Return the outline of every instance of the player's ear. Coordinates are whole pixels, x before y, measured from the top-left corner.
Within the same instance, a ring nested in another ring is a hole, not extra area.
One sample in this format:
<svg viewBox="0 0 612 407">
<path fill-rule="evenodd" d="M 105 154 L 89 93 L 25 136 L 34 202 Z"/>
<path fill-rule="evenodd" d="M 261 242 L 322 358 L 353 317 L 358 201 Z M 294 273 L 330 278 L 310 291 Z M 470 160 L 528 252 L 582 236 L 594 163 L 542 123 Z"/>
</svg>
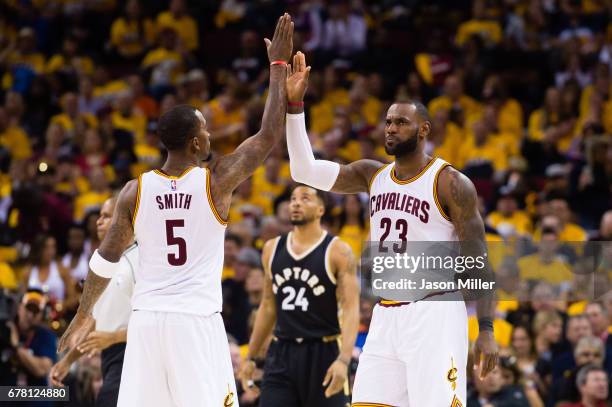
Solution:
<svg viewBox="0 0 612 407">
<path fill-rule="evenodd" d="M 431 123 L 430 121 L 426 121 L 422 123 L 419 129 L 419 136 L 423 137 L 421 138 L 426 138 L 430 135 L 431 131 Z"/>
<path fill-rule="evenodd" d="M 196 152 L 201 150 L 202 149 L 202 145 L 201 147 L 198 137 L 193 137 L 192 140 L 191 144 L 191 148 Z"/>
</svg>

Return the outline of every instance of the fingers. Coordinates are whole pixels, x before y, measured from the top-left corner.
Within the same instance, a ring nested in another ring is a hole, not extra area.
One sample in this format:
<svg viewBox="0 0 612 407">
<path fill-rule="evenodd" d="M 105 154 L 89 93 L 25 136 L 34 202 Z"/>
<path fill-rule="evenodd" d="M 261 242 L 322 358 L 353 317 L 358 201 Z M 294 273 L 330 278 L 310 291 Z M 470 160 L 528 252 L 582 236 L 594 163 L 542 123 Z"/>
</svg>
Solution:
<svg viewBox="0 0 612 407">
<path fill-rule="evenodd" d="M 276 25 L 274 34 L 273 35 L 273 40 L 277 39 L 279 34 L 280 28 L 283 20 L 283 16 L 280 16 L 278 20 Z"/>
<path fill-rule="evenodd" d="M 324 387 L 328 385 L 330 381 L 333 377 L 333 374 L 331 368 L 329 368 L 326 373 L 324 380 L 322 384 Z"/>
<path fill-rule="evenodd" d="M 293 56 L 293 73 L 299 72 L 299 60 L 298 56 L 299 52 Z"/>
<path fill-rule="evenodd" d="M 480 364 L 481 354 L 480 350 L 478 346 L 476 346 L 474 347 L 474 351 L 473 368 L 476 370 L 479 366 Z"/>
<path fill-rule="evenodd" d="M 325 396 L 329 398 L 330 397 L 339 392 L 342 388 L 342 383 L 339 376 L 335 375 L 334 374 L 330 384 L 327 388 L 325 392 Z"/>
<path fill-rule="evenodd" d="M 271 42 L 268 38 L 264 38 L 264 43 L 265 41 L 266 48 L 269 48 L 271 44 Z"/>
</svg>

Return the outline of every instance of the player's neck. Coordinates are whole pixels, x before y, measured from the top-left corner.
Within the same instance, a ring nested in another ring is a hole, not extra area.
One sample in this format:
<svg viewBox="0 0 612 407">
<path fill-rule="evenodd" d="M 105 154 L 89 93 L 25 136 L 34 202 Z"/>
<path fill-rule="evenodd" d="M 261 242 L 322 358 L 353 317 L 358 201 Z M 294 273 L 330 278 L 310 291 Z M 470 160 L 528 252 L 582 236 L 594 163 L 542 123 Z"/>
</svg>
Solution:
<svg viewBox="0 0 612 407">
<path fill-rule="evenodd" d="M 320 223 L 316 222 L 312 222 L 302 225 L 296 225 L 292 230 L 292 241 L 301 245 L 311 245 L 317 242 L 321 237 L 324 232 L 323 228 L 321 227 Z"/>
<path fill-rule="evenodd" d="M 419 174 L 432 158 L 427 155 L 422 151 L 415 151 L 414 153 L 408 154 L 401 157 L 396 157 L 395 162 L 395 175 L 398 179 L 403 180 L 409 179 Z"/>
<path fill-rule="evenodd" d="M 197 158 L 194 156 L 189 156 L 185 154 L 175 153 L 170 153 L 166 161 L 161 169 L 165 174 L 172 176 L 180 176 L 187 168 L 197 166 L 199 165 Z"/>
</svg>

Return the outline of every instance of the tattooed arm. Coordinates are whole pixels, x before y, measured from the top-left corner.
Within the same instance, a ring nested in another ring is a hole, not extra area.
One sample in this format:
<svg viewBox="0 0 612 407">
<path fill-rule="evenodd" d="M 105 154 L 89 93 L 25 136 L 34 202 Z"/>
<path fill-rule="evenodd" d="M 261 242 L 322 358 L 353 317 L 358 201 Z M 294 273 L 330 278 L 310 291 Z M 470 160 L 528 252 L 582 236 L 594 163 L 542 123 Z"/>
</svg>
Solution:
<svg viewBox="0 0 612 407">
<path fill-rule="evenodd" d="M 223 218 L 227 216 L 232 193 L 238 185 L 252 175 L 256 168 L 260 166 L 276 144 L 282 139 L 286 109 L 286 92 L 285 83 L 287 72 L 287 65 L 271 65 L 270 70 L 270 82 L 268 95 L 259 132 L 246 140 L 237 147 L 235 151 L 214 161 L 210 166 L 212 174 L 211 190 L 214 203 Z M 269 58 L 271 63 L 275 61 L 288 61 L 292 52 L 293 23 L 289 15 L 285 14 L 278 21 L 272 41 L 266 40 Z"/>
<path fill-rule="evenodd" d="M 99 255 L 110 263 L 117 263 L 124 251 L 131 242 L 133 238 L 132 216 L 134 212 L 137 195 L 137 180 L 132 180 L 125 185 L 118 197 L 111 225 L 98 250 Z M 94 306 L 111 279 L 101 277 L 90 270 L 87 276 L 77 312 L 61 339 L 58 347 L 59 353 L 67 348 L 72 349 L 84 339 L 88 333 L 85 329 Z"/>
<path fill-rule="evenodd" d="M 478 197 L 474 186 L 470 180 L 463 174 L 451 167 L 447 167 L 440 174 L 438 192 L 441 202 L 451 219 L 460 242 L 461 255 L 474 257 L 486 255 L 487 251 L 483 221 L 478 210 Z M 476 296 L 477 313 L 479 321 L 486 321 L 491 322 L 482 325 L 474 349 L 474 360 L 475 368 L 480 362 L 480 355 L 484 356 L 480 374 L 482 378 L 495 368 L 497 360 L 497 346 L 493 334 L 492 322 L 494 317 L 495 304 L 493 290 L 485 290 L 477 291 L 464 292 L 467 298 Z M 492 270 L 486 261 L 486 268 L 480 269 L 474 268 L 465 272 L 460 278 L 475 278 L 493 282 Z"/>
</svg>

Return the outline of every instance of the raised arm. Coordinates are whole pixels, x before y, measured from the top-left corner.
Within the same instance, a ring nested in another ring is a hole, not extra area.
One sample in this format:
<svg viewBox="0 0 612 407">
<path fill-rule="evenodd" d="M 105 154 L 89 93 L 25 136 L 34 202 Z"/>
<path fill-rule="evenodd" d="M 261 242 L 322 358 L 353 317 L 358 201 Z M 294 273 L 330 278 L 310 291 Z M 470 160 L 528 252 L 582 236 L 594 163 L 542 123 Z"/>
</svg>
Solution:
<svg viewBox="0 0 612 407">
<path fill-rule="evenodd" d="M 77 312 L 71 323 L 60 340 L 58 351 L 61 352 L 67 348 L 72 349 L 84 339 L 88 333 L 85 329 L 85 324 L 91 317 L 93 307 L 107 286 L 114 271 L 118 269 L 117 264 L 122 254 L 133 239 L 133 232 L 132 219 L 135 208 L 138 186 L 136 180 L 132 180 L 125 185 L 118 197 L 110 228 L 99 248 L 94 253 L 90 262 L 90 270 L 87 276 Z"/>
<path fill-rule="evenodd" d="M 212 194 L 215 201 L 222 201 L 218 207 L 226 209 L 231 192 L 241 183 L 253 174 L 256 168 L 260 166 L 276 144 L 284 136 L 282 132 L 286 110 L 286 93 L 285 82 L 287 74 L 287 65 L 281 62 L 288 62 L 292 52 L 293 23 L 289 15 L 286 14 L 279 18 L 272 41 L 265 39 L 270 63 L 270 85 L 262 120 L 261 127 L 258 133 L 250 137 L 238 146 L 234 152 L 220 158 L 211 164 L 212 178 Z"/>
<path fill-rule="evenodd" d="M 476 190 L 472 182 L 464 175 L 452 167 L 448 167 L 440 173 L 438 192 L 443 206 L 448 212 L 460 242 L 461 256 L 468 256 L 475 257 L 486 255 L 487 251 L 483 221 L 478 210 L 478 200 Z M 495 309 L 494 290 L 483 290 L 478 292 L 469 292 L 470 297 L 476 296 L 476 305 L 479 324 L 479 335 L 474 347 L 474 369 L 480 364 L 480 376 L 484 377 L 496 367 L 498 350 L 493 333 L 493 321 Z M 470 278 L 476 278 L 488 281 L 493 279 L 491 268 L 486 261 L 487 266 L 483 269 L 466 270 L 465 277 Z"/>
<path fill-rule="evenodd" d="M 346 165 L 341 165 L 332 161 L 315 159 L 313 151 L 306 130 L 303 99 L 307 87 L 310 68 L 306 66 L 305 55 L 299 51 L 294 57 L 292 70 L 287 80 L 288 113 L 286 122 L 287 144 L 290 161 L 290 167 L 292 178 L 296 181 L 313 187 L 322 190 L 340 193 L 347 193 L 368 192 L 371 178 L 383 164 L 373 160 L 359 160 Z"/>
</svg>

